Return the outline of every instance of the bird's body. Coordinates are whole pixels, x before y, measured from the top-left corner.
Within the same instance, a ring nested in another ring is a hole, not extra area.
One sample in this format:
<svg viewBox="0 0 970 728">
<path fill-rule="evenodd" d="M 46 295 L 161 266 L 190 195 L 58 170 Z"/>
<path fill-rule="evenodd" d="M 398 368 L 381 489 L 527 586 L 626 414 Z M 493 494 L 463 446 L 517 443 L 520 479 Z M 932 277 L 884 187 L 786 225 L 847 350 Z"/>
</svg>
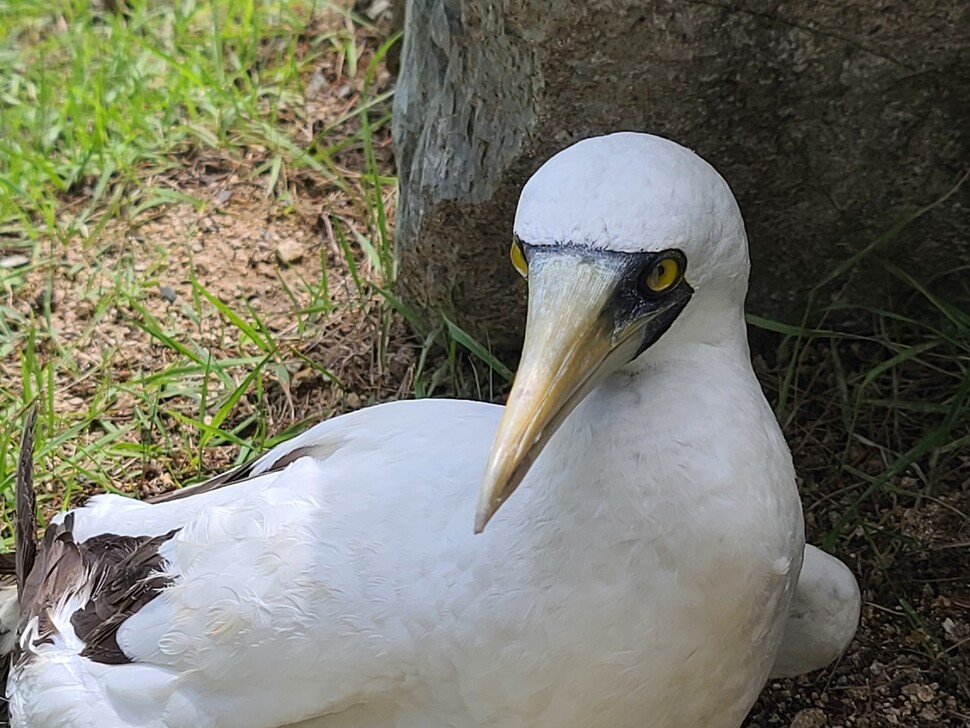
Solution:
<svg viewBox="0 0 970 728">
<path fill-rule="evenodd" d="M 630 443 L 596 441 L 597 427 L 574 433 L 567 422 L 534 472 L 541 480 L 547 467 L 603 494 L 591 503 L 570 481 L 545 494 L 528 488 L 482 536 L 472 534 L 469 517 L 501 408 L 469 402 L 434 400 L 388 404 L 326 422 L 309 433 L 323 449 L 336 448 L 324 461 L 306 457 L 274 473 L 192 497 L 151 506 L 108 494 L 75 512 L 74 535 L 81 542 L 105 533 L 154 537 L 182 528 L 159 549 L 175 582 L 119 629 L 118 644 L 134 664 L 104 665 L 79 656 L 83 642 L 68 639 L 71 607 L 62 609 L 60 636 L 16 675 L 18 709 L 35 716 L 34 727 L 59 725 L 72 710 L 71 726 L 265 728 L 335 711 L 333 725 L 384 728 L 632 726 L 736 726 L 768 676 L 801 546 L 798 520 L 764 530 L 778 511 L 798 511 L 793 491 L 776 498 L 778 478 L 792 477 L 782 456 L 775 471 L 752 474 L 749 492 L 735 494 L 695 486 L 700 472 L 661 485 L 649 482 L 647 463 L 660 458 L 687 459 L 705 471 L 711 464 L 629 428 Z M 622 379 L 584 404 L 606 416 L 636 419 L 645 402 L 663 402 L 654 391 L 635 392 Z M 100 693 L 99 700 L 50 679 L 61 665 Z M 608 448 L 627 454 L 612 471 L 597 470 L 589 453 Z M 752 452 L 739 455 L 739 464 L 780 444 L 770 431 L 752 436 Z M 734 496 L 758 501 L 744 518 L 724 518 Z M 705 451 L 696 431 L 675 434 Z M 691 512 L 691 529 L 675 516 Z M 104 723 L 113 708 L 119 723 Z M 724 486 L 733 481 L 725 463 Z"/>
<path fill-rule="evenodd" d="M 509 427 L 499 406 L 462 401 L 431 400 L 380 405 L 325 422 L 263 456 L 243 477 L 152 505 L 104 495 L 59 521 L 37 560 L 65 548 L 62 574 L 39 579 L 8 688 L 14 727 L 265 728 L 305 723 L 308 728 L 738 728 L 773 667 L 801 566 L 804 545 L 801 512 L 790 455 L 749 363 L 741 308 L 701 292 L 706 270 L 699 264 L 695 298 L 646 353 L 604 375 L 553 434 L 535 435 L 545 443 L 521 487 L 480 536 L 471 531 L 477 487 L 490 464 L 489 445 Z M 110 550 L 124 566 L 91 575 Z M 680 149 L 668 142 L 649 142 L 648 155 Z"/>
</svg>

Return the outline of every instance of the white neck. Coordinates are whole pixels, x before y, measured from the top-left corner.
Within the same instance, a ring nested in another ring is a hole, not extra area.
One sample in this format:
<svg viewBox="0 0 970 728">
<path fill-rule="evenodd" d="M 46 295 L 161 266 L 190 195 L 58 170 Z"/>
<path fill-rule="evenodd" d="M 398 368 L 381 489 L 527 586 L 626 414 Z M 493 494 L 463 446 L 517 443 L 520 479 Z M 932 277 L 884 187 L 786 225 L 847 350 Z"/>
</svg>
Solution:
<svg viewBox="0 0 970 728">
<path fill-rule="evenodd" d="M 558 532 L 571 528 L 569 520 L 585 530 L 600 517 L 614 519 L 616 528 L 651 529 L 658 502 L 668 508 L 674 501 L 688 508 L 692 499 L 710 496 L 722 483 L 709 481 L 704 465 L 722 458 L 719 439 L 726 428 L 748 427 L 747 416 L 763 416 L 767 408 L 749 360 L 745 329 L 739 312 L 730 316 L 722 312 L 704 323 L 704 330 L 712 333 L 703 343 L 685 336 L 665 336 L 638 359 L 600 384 L 571 414 L 545 448 L 535 467 L 553 476 L 536 480 L 546 492 L 535 492 L 522 510 L 533 515 L 536 508 L 548 515 Z M 690 452 L 672 445 L 690 442 Z M 682 325 L 697 325 L 696 316 Z"/>
</svg>

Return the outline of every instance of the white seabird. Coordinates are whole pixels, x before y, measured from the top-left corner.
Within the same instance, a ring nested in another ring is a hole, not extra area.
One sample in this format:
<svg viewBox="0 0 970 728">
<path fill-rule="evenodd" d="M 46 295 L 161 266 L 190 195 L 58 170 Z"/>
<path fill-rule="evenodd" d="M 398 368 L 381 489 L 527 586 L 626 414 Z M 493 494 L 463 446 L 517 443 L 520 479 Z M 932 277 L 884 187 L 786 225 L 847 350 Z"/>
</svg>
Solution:
<svg viewBox="0 0 970 728">
<path fill-rule="evenodd" d="M 54 522 L 33 560 L 26 528 L 21 530 L 21 632 L 7 686 L 13 725 L 20 728 L 271 728 L 738 728 L 782 654 L 781 675 L 819 667 L 844 649 L 858 619 L 858 589 L 842 563 L 804 545 L 802 516 L 790 453 L 750 366 L 743 315 L 749 263 L 743 220 L 727 185 L 709 165 L 686 149 L 656 136 L 622 133 L 582 141 L 551 158 L 524 186 L 516 216 L 512 261 L 529 282 L 529 309 L 523 359 L 506 407 L 454 400 L 409 401 L 377 406 L 323 422 L 244 468 L 154 504 L 103 494 Z M 20 478 L 21 513 L 30 513 L 29 478 Z M 798 629 L 784 638 L 794 596 Z M 796 577 L 811 566 L 812 579 L 799 591 Z"/>
</svg>

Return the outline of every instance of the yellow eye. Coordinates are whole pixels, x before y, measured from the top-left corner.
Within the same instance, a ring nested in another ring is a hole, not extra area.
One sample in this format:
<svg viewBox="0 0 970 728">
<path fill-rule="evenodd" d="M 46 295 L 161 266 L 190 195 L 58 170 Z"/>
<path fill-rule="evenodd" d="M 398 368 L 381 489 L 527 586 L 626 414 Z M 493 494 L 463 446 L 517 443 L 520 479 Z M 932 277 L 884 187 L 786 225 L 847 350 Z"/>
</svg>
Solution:
<svg viewBox="0 0 970 728">
<path fill-rule="evenodd" d="M 513 242 L 510 251 L 510 257 L 512 264 L 517 272 L 524 278 L 527 278 L 528 274 L 528 264 L 522 248 L 517 242 Z"/>
<path fill-rule="evenodd" d="M 647 271 L 643 279 L 643 284 L 647 291 L 654 293 L 660 293 L 670 288 L 679 281 L 681 273 L 681 267 L 679 262 L 673 258 L 663 258 Z"/>
</svg>

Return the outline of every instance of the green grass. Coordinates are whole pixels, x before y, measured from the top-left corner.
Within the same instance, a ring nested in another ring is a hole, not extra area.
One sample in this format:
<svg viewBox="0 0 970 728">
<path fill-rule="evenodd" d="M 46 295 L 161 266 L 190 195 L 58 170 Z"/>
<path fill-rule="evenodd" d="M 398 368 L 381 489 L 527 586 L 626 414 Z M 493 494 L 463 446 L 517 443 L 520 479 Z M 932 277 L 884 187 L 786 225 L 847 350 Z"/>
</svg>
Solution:
<svg viewBox="0 0 970 728">
<path fill-rule="evenodd" d="M 864 587 L 864 599 L 889 607 L 896 623 L 910 629 L 910 644 L 930 666 L 952 677 L 955 691 L 970 696 L 962 663 L 940 625 L 941 611 L 929 595 L 950 593 L 945 585 L 962 579 L 964 569 L 941 549 L 960 548 L 970 516 L 958 495 L 970 478 L 970 463 L 964 455 L 970 443 L 970 312 L 935 292 L 945 280 L 961 282 L 964 266 L 924 280 L 894 263 L 895 242 L 918 220 L 946 202 L 967 179 L 966 175 L 951 192 L 927 207 L 899 216 L 901 220 L 849 258 L 838 262 L 810 293 L 800 321 L 793 325 L 749 315 L 749 324 L 775 335 L 775 360 L 761 376 L 794 452 L 803 481 L 801 487 L 811 541 L 847 560 Z M 894 297 L 881 308 L 845 304 L 852 276 L 859 265 L 896 282 Z M 935 513 L 916 536 L 907 514 Z M 887 616 L 870 616 L 870 628 Z"/>
<path fill-rule="evenodd" d="M 346 10 L 336 3 L 295 1 L 133 2 L 127 14 L 99 9 L 89 0 L 6 0 L 0 3 L 0 96 L 0 218 L 6 246 L 54 236 L 61 241 L 98 231 L 92 216 L 134 216 L 153 207 L 185 198 L 170 186 L 153 184 L 154 176 L 182 165 L 187 155 L 211 152 L 237 162 L 256 149 L 259 159 L 245 162 L 277 193 L 285 176 L 304 168 L 337 185 L 346 185 L 324 133 L 310 151 L 296 142 L 285 128 L 303 115 L 303 82 L 315 63 L 324 55 L 340 54 L 351 78 L 365 71 L 357 66 L 361 54 Z M 312 21 L 322 12 L 347 14 L 349 23 L 322 27 Z M 77 203 L 64 210 L 64 195 L 75 196 Z"/>
<path fill-rule="evenodd" d="M 815 327 L 787 327 L 752 316 L 754 324 L 786 332 L 778 351 L 783 364 L 776 401 L 785 404 L 779 411 L 781 421 L 789 426 L 806 415 L 799 408 L 816 406 L 815 397 L 826 397 L 830 416 L 839 422 L 831 428 L 845 438 L 832 450 L 841 471 L 859 492 L 826 536 L 825 544 L 831 547 L 857 525 L 860 507 L 876 495 L 891 490 L 900 493 L 896 484 L 902 475 L 916 475 L 920 489 L 930 496 L 951 458 L 970 443 L 970 328 L 965 320 L 952 320 L 941 310 L 925 316 L 908 317 L 891 311 L 833 305 L 824 310 L 824 318 L 863 320 L 869 330 L 861 334 L 858 329 L 824 328 L 824 319 Z M 884 462 L 879 472 L 863 472 L 854 463 L 861 448 L 878 450 Z M 830 384 L 821 386 L 811 378 L 811 368 L 820 366 L 831 378 Z M 948 312 L 967 316 L 954 307 L 947 306 Z M 942 300 L 932 299 L 935 305 L 946 305 Z"/>
<path fill-rule="evenodd" d="M 321 417 L 384 398 L 454 394 L 491 399 L 511 372 L 452 321 L 423 321 L 389 294 L 394 276 L 390 222 L 397 184 L 386 159 L 390 90 L 380 81 L 382 58 L 397 37 L 388 39 L 348 11 L 349 4 L 304 1 L 135 2 L 124 12 L 99 9 L 91 0 L 0 2 L 0 260 L 26 254 L 29 263 L 0 269 L 0 483 L 9 524 L 17 440 L 26 402 L 40 403 L 36 459 L 41 508 L 48 513 L 92 492 L 183 485 L 245 458 Z M 200 218 L 218 211 L 199 181 L 198 167 L 235 176 L 263 191 L 279 219 L 307 228 L 314 224 L 339 253 L 331 256 L 325 243 L 301 268 L 279 272 L 272 285 L 288 302 L 283 330 L 260 306 L 220 291 L 216 272 L 181 267 L 171 259 L 190 246 L 193 228 L 184 239 L 157 243 L 140 234 L 146 224 L 178 209 Z M 346 103 L 320 109 L 308 100 L 318 79 L 352 87 Z M 158 305 L 159 289 L 184 275 L 190 287 L 169 306 Z M 88 308 L 83 327 L 67 327 L 65 309 Z M 411 318 L 422 338 L 408 342 L 401 318 Z M 38 290 L 54 290 L 55 301 L 33 299 Z M 323 208 L 315 224 L 307 206 Z"/>
<path fill-rule="evenodd" d="M 392 276 L 386 202 L 395 185 L 375 156 L 376 136 L 387 137 L 389 91 L 374 87 L 380 61 L 390 43 L 379 46 L 366 21 L 352 16 L 346 4 L 305 1 L 134 2 L 125 11 L 103 10 L 89 0 L 19 1 L 0 5 L 0 260 L 28 259 L 0 268 L 0 353 L 6 374 L 0 384 L 0 487 L 9 508 L 15 446 L 24 401 L 40 399 L 39 482 L 49 504 L 57 507 L 92 489 L 110 489 L 149 479 L 179 482 L 204 474 L 204 453 L 228 444 L 239 459 L 269 440 L 268 421 L 291 382 L 295 360 L 341 391 L 337 376 L 304 351 L 316 328 L 341 308 L 379 320 L 384 351 L 391 320 L 376 303 L 373 285 L 388 284 Z M 356 290 L 340 298 L 329 290 L 326 255 L 303 275 L 278 282 L 292 303 L 293 331 L 272 332 L 255 307 L 222 299 L 191 269 L 191 294 L 160 314 L 148 305 L 166 279 L 172 249 L 119 250 L 118 236 L 105 228 L 120 222 L 133 228 L 181 203 L 206 214 L 207 199 L 187 193 L 201 163 L 263 188 L 282 215 L 295 215 L 302 196 L 340 191 L 343 205 L 329 215 L 329 224 L 345 243 L 345 259 L 336 264 L 353 268 Z M 350 107 L 314 113 L 307 102 L 307 82 L 320 67 L 354 87 Z M 49 300 L 25 307 L 27 293 L 39 287 L 91 308 L 84 327 L 65 336 Z M 132 341 L 99 342 L 109 324 L 120 321 L 133 331 Z M 128 345 L 151 347 L 150 366 L 132 365 L 126 354 Z M 73 408 L 61 406 L 70 397 L 80 400 Z"/>
<path fill-rule="evenodd" d="M 829 517 L 819 536 L 823 548 L 844 552 L 856 548 L 870 554 L 879 569 L 887 569 L 895 554 L 918 546 L 900 532 L 892 508 L 901 503 L 919 507 L 931 501 L 945 505 L 939 498 L 970 475 L 961 456 L 970 442 L 970 312 L 931 291 L 946 275 L 958 277 L 966 273 L 959 268 L 927 282 L 900 268 L 893 260 L 893 243 L 914 223 L 943 204 L 968 180 L 965 175 L 948 194 L 926 207 L 907 214 L 853 256 L 837 263 L 810 293 L 801 322 L 796 326 L 749 315 L 750 324 L 779 335 L 773 396 L 777 415 L 796 446 L 810 428 L 819 427 L 831 440 L 815 448 L 828 454 L 819 509 Z M 843 304 L 849 274 L 863 264 L 896 280 L 896 300 L 881 309 Z M 819 300 L 833 301 L 821 307 Z"/>
</svg>

